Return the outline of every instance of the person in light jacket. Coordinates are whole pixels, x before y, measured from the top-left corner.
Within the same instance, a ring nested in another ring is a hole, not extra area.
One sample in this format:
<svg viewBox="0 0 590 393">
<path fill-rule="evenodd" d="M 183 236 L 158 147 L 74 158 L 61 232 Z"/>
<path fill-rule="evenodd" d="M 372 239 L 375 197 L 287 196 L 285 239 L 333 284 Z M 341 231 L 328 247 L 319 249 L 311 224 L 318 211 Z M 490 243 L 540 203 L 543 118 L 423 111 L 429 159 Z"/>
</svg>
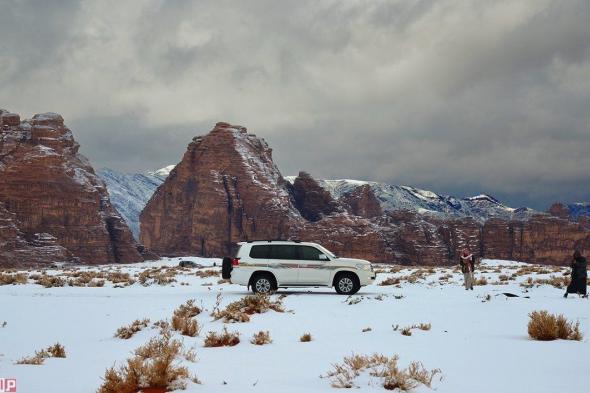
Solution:
<svg viewBox="0 0 590 393">
<path fill-rule="evenodd" d="M 571 266 L 572 269 L 571 274 L 571 281 L 567 288 L 566 293 L 563 295 L 566 299 L 569 293 L 577 293 L 583 297 L 587 297 L 587 263 L 586 259 L 582 256 L 580 251 L 576 250 L 573 255 Z"/>
<path fill-rule="evenodd" d="M 473 290 L 474 278 L 475 258 L 468 248 L 464 248 L 460 257 L 460 262 L 461 270 L 464 276 L 464 280 L 465 290 Z"/>
</svg>

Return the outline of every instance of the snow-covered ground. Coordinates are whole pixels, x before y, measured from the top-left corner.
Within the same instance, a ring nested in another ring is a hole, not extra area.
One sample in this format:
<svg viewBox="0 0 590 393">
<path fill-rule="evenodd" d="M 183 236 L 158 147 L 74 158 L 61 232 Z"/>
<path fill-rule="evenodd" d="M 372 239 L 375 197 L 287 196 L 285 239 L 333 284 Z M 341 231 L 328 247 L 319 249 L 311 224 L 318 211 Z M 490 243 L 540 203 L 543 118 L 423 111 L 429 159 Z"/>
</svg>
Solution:
<svg viewBox="0 0 590 393">
<path fill-rule="evenodd" d="M 563 299 L 563 290 L 547 285 L 534 285 L 528 289 L 520 285 L 528 279 L 563 277 L 567 269 L 538 268 L 536 272 L 511 276 L 526 265 L 502 261 L 486 261 L 478 267 L 477 277 L 489 282 L 470 291 L 463 290 L 461 273 L 448 268 L 423 269 L 381 266 L 376 285 L 386 279 L 402 277 L 398 285 L 364 287 L 352 298 L 340 296 L 330 289 L 312 289 L 282 290 L 284 307 L 292 312 L 279 313 L 272 311 L 251 317 L 251 322 L 228 324 L 228 330 L 241 332 L 241 342 L 235 347 L 203 348 L 203 339 L 208 331 L 221 331 L 224 323 L 209 316 L 218 294 L 222 294 L 222 306 L 247 295 L 246 288 L 225 283 L 218 284 L 219 277 L 198 278 L 195 273 L 220 262 L 214 259 L 182 258 L 204 265 L 203 269 L 190 269 L 176 276 L 176 283 L 143 286 L 139 282 L 120 288 L 107 281 L 103 287 L 65 287 L 46 288 L 33 283 L 0 286 L 0 378 L 17 378 L 18 392 L 30 393 L 41 392 L 81 393 L 97 391 L 106 368 L 124 363 L 133 350 L 160 333 L 157 329 L 147 328 L 127 340 L 112 337 L 116 330 L 136 319 L 149 318 L 152 322 L 170 318 L 174 309 L 190 298 L 206 310 L 196 317 L 203 327 L 199 337 L 182 337 L 185 347 L 195 347 L 198 361 L 184 364 L 202 381 L 201 385 L 189 384 L 187 392 L 333 392 L 329 379 L 319 377 L 347 355 L 381 353 L 388 356 L 398 354 L 403 368 L 412 361 L 421 361 L 427 369 L 441 368 L 442 378 L 435 377 L 433 387 L 436 392 L 529 392 L 586 391 L 590 380 L 587 363 L 590 353 L 590 301 L 573 296 Z M 529 339 L 527 334 L 528 312 L 541 309 L 564 314 L 568 319 L 578 320 L 585 340 L 541 342 Z M 56 342 L 65 345 L 67 359 L 46 359 L 44 366 L 16 365 L 16 361 Z M 133 265 L 76 268 L 80 270 L 123 271 L 133 275 L 155 266 L 177 266 L 179 258 Z M 404 336 L 391 325 L 407 326 L 419 323 L 431 323 L 430 331 L 414 330 L 412 336 Z M 251 335 L 260 330 L 268 330 L 273 340 L 269 345 L 257 346 L 250 343 Z M 384 390 L 375 380 L 370 385 L 361 377 L 360 391 Z M 313 334 L 312 342 L 302 343 L 298 339 L 305 331 Z M 63 269 L 46 271 L 51 275 L 65 274 Z M 414 391 L 426 392 L 431 390 L 422 385 Z M 515 293 L 520 297 L 506 297 L 503 292 Z"/>
</svg>

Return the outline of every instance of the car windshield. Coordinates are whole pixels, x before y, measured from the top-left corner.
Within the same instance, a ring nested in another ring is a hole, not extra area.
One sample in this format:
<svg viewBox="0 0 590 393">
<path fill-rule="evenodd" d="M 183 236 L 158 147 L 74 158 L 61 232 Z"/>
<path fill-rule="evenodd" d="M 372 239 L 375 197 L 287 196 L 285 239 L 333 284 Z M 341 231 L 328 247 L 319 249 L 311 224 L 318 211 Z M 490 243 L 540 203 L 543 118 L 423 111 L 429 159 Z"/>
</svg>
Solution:
<svg viewBox="0 0 590 393">
<path fill-rule="evenodd" d="M 318 248 L 325 254 L 332 258 L 339 258 L 335 254 L 328 250 L 324 247 L 320 245 L 318 245 Z"/>
</svg>

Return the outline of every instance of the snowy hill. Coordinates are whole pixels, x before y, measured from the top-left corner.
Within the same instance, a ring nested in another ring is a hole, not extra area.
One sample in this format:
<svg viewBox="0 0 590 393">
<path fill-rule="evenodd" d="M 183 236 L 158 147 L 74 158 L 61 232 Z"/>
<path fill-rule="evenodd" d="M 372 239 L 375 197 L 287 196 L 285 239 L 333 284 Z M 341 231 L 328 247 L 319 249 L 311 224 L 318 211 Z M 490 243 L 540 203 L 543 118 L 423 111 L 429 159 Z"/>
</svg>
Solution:
<svg viewBox="0 0 590 393">
<path fill-rule="evenodd" d="M 127 223 L 136 239 L 139 239 L 139 215 L 146 204 L 157 188 L 165 179 L 174 167 L 173 165 L 145 174 L 127 174 L 119 172 L 106 168 L 100 169 L 97 173 L 106 184 L 112 203 Z"/>
<path fill-rule="evenodd" d="M 430 191 L 407 186 L 391 185 L 383 183 L 345 179 L 339 180 L 322 180 L 318 182 L 337 199 L 363 185 L 369 185 L 379 202 L 383 211 L 409 210 L 424 214 L 429 214 L 443 218 L 453 218 L 472 217 L 481 222 L 491 218 L 514 219 L 520 220 L 525 219 L 538 212 L 528 208 L 510 208 L 489 195 L 481 195 L 460 199 L 452 196 L 440 195 Z M 288 175 L 287 180 L 293 182 L 296 177 Z"/>
</svg>

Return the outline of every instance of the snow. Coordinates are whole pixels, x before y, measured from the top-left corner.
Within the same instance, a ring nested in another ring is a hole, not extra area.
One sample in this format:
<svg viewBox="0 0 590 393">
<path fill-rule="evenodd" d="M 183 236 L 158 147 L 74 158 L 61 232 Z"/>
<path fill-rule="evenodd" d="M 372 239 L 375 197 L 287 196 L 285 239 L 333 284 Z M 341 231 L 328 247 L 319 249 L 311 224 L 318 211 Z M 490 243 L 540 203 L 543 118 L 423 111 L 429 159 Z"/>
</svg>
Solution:
<svg viewBox="0 0 590 393">
<path fill-rule="evenodd" d="M 169 165 L 152 172 L 148 172 L 149 175 L 156 176 L 161 178 L 164 179 L 169 176 L 170 172 L 177 166 L 175 165 Z"/>
<path fill-rule="evenodd" d="M 107 187 L 112 205 L 116 208 L 128 225 L 136 239 L 139 239 L 139 215 L 159 185 L 163 183 L 167 175 L 175 165 L 171 165 L 153 172 L 146 174 L 131 174 L 121 173 L 110 169 L 104 168 L 97 172 L 98 176 L 104 181 Z"/>
<path fill-rule="evenodd" d="M 124 288 L 114 288 L 109 282 L 102 288 L 78 287 L 44 288 L 35 284 L 0 286 L 0 377 L 17 378 L 19 392 L 50 392 L 75 393 L 96 391 L 106 368 L 123 362 L 133 350 L 158 334 L 158 330 L 147 328 L 127 341 L 112 337 L 116 329 L 138 318 L 149 318 L 154 321 L 171 316 L 173 309 L 192 298 L 208 310 L 196 317 L 203 328 L 199 337 L 182 337 L 185 347 L 194 347 L 198 357 L 197 363 L 182 362 L 202 381 L 202 385 L 190 385 L 186 392 L 335 392 L 328 379 L 319 378 L 350 353 L 399 355 L 402 368 L 412 361 L 421 361 L 427 369 L 438 368 L 442 369 L 442 380 L 435 379 L 433 386 L 437 393 L 478 392 L 554 392 L 564 390 L 585 391 L 588 383 L 585 359 L 590 355 L 588 340 L 590 336 L 590 301 L 576 297 L 562 298 L 563 290 L 544 285 L 526 290 L 518 284 L 528 277 L 549 277 L 550 274 L 530 273 L 504 285 L 485 285 L 466 292 L 461 286 L 461 274 L 448 268 L 437 268 L 413 284 L 405 281 L 398 287 L 373 285 L 364 288 L 354 297 L 356 304 L 350 304 L 347 297 L 336 295 L 332 289 L 312 289 L 282 290 L 284 307 L 291 312 L 254 315 L 249 323 L 228 324 L 228 330 L 240 332 L 242 342 L 235 347 L 221 348 L 203 348 L 203 338 L 209 330 L 220 331 L 224 324 L 208 316 L 218 294 L 223 296 L 222 306 L 247 294 L 246 288 L 228 284 L 217 284 L 217 277 L 197 278 L 193 271 L 177 276 L 178 284 L 144 287 L 137 283 Z M 528 312 L 542 309 L 563 314 L 571 320 L 579 320 L 584 342 L 566 341 L 540 342 L 530 340 L 527 335 Z M 67 359 L 48 359 L 42 366 L 15 365 L 15 361 L 58 341 L 66 347 Z M 500 274 L 511 274 L 524 265 L 506 261 L 486 261 L 477 268 L 477 277 L 484 276 L 494 283 Z M 178 265 L 180 257 L 133 265 L 79 268 L 83 270 L 107 269 L 135 273 L 150 267 Z M 392 325 L 406 326 L 417 323 L 432 323 L 431 331 L 414 330 L 408 338 L 392 330 Z M 249 342 L 253 332 L 268 330 L 274 343 L 264 346 L 255 346 Z M 419 268 L 403 268 L 398 272 L 378 273 L 378 283 L 389 277 L 405 277 Z M 367 385 L 368 378 L 362 377 L 359 392 L 384 391 L 377 383 Z M 215 259 L 181 258 L 209 266 L 220 261 Z M 305 332 L 312 333 L 313 341 L 301 344 L 298 339 Z M 453 275 L 448 284 L 438 279 L 445 274 Z M 502 292 L 511 292 L 522 297 L 506 298 Z M 421 385 L 416 391 L 425 393 L 431 390 Z M 47 274 L 61 274 L 62 270 L 49 270 Z M 553 274 L 560 275 L 568 270 L 557 269 Z M 367 327 L 373 328 L 370 332 L 360 332 Z M 389 271 L 390 266 L 376 266 Z"/>
</svg>

